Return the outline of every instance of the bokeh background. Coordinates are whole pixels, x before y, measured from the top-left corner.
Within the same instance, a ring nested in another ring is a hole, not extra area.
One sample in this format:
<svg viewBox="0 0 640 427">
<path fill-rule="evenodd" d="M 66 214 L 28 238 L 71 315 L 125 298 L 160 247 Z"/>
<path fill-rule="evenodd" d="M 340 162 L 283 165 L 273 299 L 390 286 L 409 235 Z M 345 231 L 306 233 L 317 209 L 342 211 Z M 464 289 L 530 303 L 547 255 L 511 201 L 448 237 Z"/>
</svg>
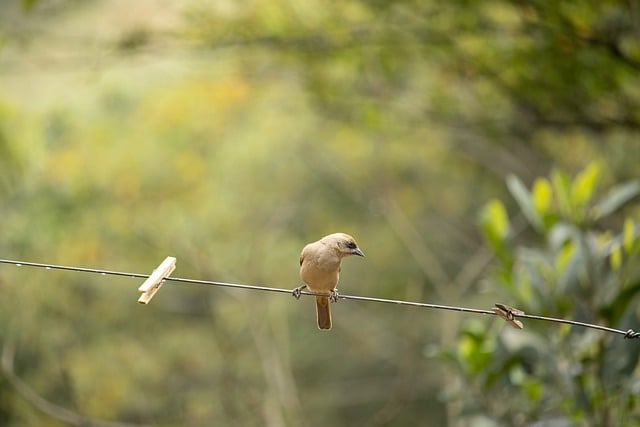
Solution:
<svg viewBox="0 0 640 427">
<path fill-rule="evenodd" d="M 640 289 L 640 5 L 635 1 L 409 1 L 26 0 L 1 2 L 0 23 L 0 258 L 148 273 L 169 254 L 179 259 L 174 276 L 290 288 L 299 285 L 298 256 L 303 245 L 335 230 L 354 235 L 368 257 L 344 261 L 341 293 L 483 308 L 500 301 L 530 313 L 591 322 L 624 330 L 640 327 L 637 293 Z M 520 332 L 494 317 L 346 300 L 334 305 L 334 328 L 329 334 L 317 331 L 312 299 L 272 293 L 167 282 L 147 307 L 136 304 L 138 279 L 0 265 L 0 425 L 7 426 L 574 426 L 640 425 L 639 343 L 613 334 L 528 320 Z"/>
</svg>

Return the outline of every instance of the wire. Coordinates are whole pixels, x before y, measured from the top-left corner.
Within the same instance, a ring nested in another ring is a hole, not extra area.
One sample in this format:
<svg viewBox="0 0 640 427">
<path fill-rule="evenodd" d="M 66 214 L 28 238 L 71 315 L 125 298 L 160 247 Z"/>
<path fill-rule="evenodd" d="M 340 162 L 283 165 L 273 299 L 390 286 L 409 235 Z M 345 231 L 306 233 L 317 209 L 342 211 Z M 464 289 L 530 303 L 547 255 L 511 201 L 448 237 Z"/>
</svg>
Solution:
<svg viewBox="0 0 640 427">
<path fill-rule="evenodd" d="M 147 274 L 133 273 L 109 270 L 69 266 L 3 259 L 0 259 L 0 263 L 11 264 L 19 267 L 26 266 L 50 269 L 55 269 L 99 274 L 104 275 L 113 275 L 134 278 L 141 278 L 145 279 L 150 276 Z M 425 303 L 408 301 L 377 298 L 371 297 L 339 294 L 337 298 L 365 301 L 388 303 L 428 308 L 449 310 L 494 315 L 494 311 Z M 276 292 L 291 294 L 293 293 L 293 289 L 282 288 L 214 281 L 173 277 L 167 277 L 162 280 L 167 281 L 205 285 L 238 288 L 243 289 Z M 301 291 L 300 295 L 319 296 L 325 296 L 328 294 L 322 293 L 316 293 L 308 291 Z"/>
<path fill-rule="evenodd" d="M 338 294 L 337 298 L 341 299 L 383 303 L 471 313 L 491 315 L 498 315 L 516 327 L 521 329 L 523 325 L 517 326 L 516 318 L 522 318 L 552 322 L 584 327 L 622 335 L 627 339 L 640 338 L 640 332 L 636 332 L 631 329 L 625 331 L 598 325 L 577 321 L 525 314 L 519 310 L 500 304 L 496 304 L 496 308 L 489 310 L 434 304 L 419 302 L 350 295 Z M 135 278 L 148 278 L 150 274 L 145 274 L 70 266 L 4 259 L 0 259 L 0 263 L 11 264 L 20 267 L 24 266 L 42 268 L 50 270 L 54 269 L 105 275 L 111 275 Z M 204 285 L 237 288 L 251 290 L 285 293 L 293 295 L 293 289 L 215 281 L 174 277 L 165 277 L 162 281 L 168 281 Z M 327 293 L 318 293 L 300 290 L 299 295 L 316 296 L 327 296 Z"/>
</svg>

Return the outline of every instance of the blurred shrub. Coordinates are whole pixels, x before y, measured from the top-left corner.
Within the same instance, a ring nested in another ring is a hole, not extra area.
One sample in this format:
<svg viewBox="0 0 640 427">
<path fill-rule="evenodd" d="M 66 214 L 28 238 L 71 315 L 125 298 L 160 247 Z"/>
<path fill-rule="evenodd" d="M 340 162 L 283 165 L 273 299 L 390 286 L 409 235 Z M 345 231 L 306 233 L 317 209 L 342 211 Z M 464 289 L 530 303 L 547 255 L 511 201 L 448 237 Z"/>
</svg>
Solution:
<svg viewBox="0 0 640 427">
<path fill-rule="evenodd" d="M 640 315 L 637 304 L 640 287 L 640 232 L 637 206 L 624 209 L 640 192 L 640 183 L 636 181 L 619 184 L 602 195 L 599 190 L 600 166 L 593 162 L 573 178 L 560 171 L 552 171 L 550 178 L 536 178 L 530 191 L 516 176 L 507 177 L 507 185 L 518 206 L 527 227 L 524 232 L 517 233 L 519 218 L 509 219 L 502 201 L 490 200 L 481 211 L 480 226 L 498 261 L 492 280 L 501 301 L 532 314 L 567 318 L 626 330 L 640 327 Z M 463 401 L 463 414 L 478 422 L 482 420 L 489 425 L 531 425 L 535 422 L 544 422 L 548 425 L 636 425 L 640 422 L 638 362 L 640 343 L 589 329 L 526 321 L 524 330 L 516 331 L 497 321 L 489 329 L 477 320 L 465 324 L 451 359 L 464 384 L 464 392 L 456 396 Z"/>
</svg>

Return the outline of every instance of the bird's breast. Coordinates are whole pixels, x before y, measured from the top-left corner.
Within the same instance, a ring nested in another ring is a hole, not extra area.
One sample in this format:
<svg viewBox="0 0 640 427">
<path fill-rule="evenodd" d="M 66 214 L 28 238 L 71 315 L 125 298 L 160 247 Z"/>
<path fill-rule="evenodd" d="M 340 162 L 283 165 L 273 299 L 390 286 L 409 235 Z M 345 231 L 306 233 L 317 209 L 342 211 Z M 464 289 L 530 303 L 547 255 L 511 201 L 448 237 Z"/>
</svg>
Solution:
<svg viewBox="0 0 640 427">
<path fill-rule="evenodd" d="M 310 290 L 320 292 L 328 292 L 335 289 L 339 279 L 340 261 L 339 257 L 305 257 L 301 267 L 300 273 L 302 280 L 306 283 Z"/>
</svg>

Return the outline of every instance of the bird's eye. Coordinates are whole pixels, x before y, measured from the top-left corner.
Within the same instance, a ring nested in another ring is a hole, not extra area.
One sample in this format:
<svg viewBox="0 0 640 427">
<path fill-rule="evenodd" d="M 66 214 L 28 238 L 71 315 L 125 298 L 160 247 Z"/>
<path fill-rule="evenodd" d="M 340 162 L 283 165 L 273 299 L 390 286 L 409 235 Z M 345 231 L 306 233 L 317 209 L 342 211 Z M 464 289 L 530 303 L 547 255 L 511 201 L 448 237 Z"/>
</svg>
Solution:
<svg viewBox="0 0 640 427">
<path fill-rule="evenodd" d="M 352 241 L 350 241 L 346 243 L 346 247 L 350 249 L 354 249 L 358 246 Z"/>
</svg>

